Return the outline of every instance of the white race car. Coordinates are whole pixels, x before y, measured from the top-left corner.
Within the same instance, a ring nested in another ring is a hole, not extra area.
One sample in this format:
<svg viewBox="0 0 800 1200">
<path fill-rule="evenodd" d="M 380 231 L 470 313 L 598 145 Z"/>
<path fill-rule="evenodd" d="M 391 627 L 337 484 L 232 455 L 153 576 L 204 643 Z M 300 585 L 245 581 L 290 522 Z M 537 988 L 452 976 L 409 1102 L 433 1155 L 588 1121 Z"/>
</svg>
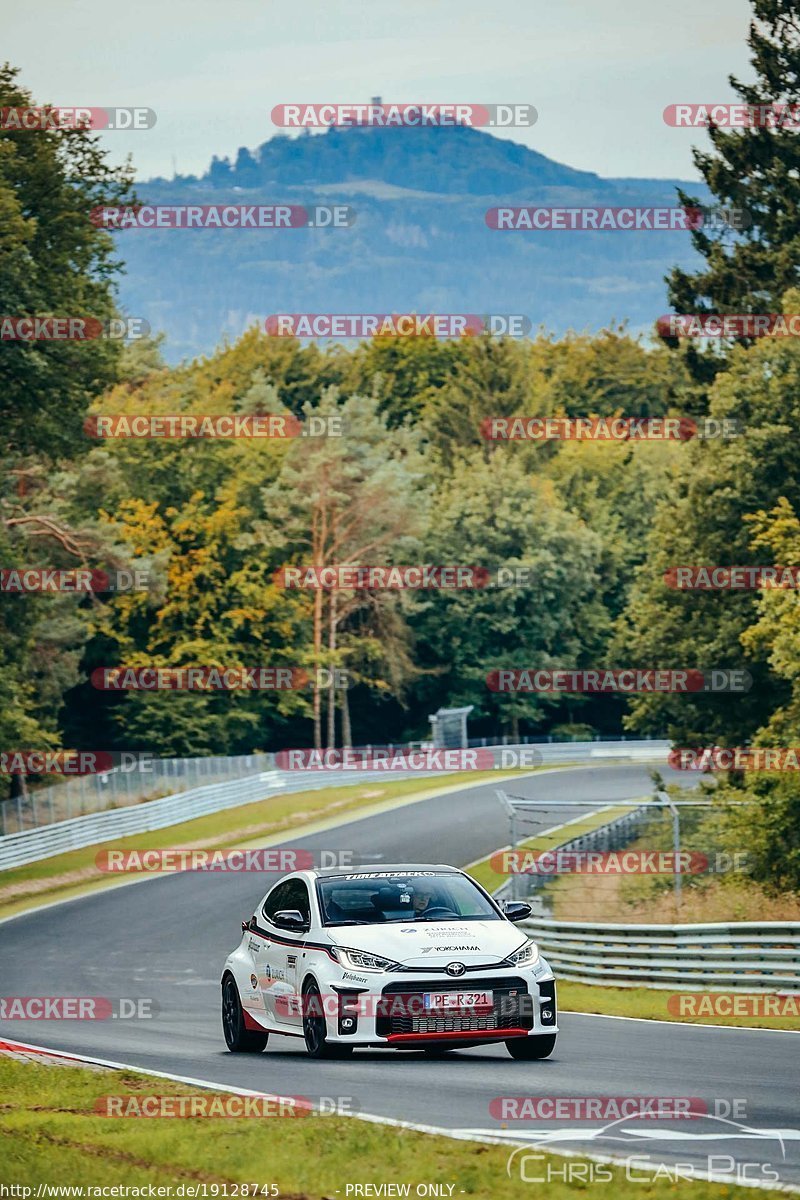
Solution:
<svg viewBox="0 0 800 1200">
<path fill-rule="evenodd" d="M 541 1059 L 552 1053 L 558 1033 L 554 976 L 534 942 L 513 926 L 532 912 L 527 904 L 507 901 L 501 908 L 484 889 L 461 870 L 441 865 L 384 866 L 295 871 L 274 885 L 242 928 L 242 942 L 226 961 L 222 976 L 222 1023 L 227 1047 L 233 1052 L 261 1052 L 271 1032 L 304 1038 L 308 1053 L 317 1058 L 345 1056 L 357 1046 L 440 1051 L 503 1040 L 514 1059 Z"/>
</svg>

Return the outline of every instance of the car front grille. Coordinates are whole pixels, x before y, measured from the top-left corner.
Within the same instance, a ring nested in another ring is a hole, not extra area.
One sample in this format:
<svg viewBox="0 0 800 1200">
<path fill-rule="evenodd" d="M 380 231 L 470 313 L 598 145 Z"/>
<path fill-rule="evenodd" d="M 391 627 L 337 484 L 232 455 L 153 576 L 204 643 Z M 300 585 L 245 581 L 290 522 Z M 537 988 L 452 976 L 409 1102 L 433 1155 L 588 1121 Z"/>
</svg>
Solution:
<svg viewBox="0 0 800 1200">
<path fill-rule="evenodd" d="M 464 983 L 419 981 L 388 984 L 383 990 L 376 1016 L 376 1032 L 378 1036 L 447 1034 L 460 1033 L 483 1033 L 508 1029 L 531 1029 L 533 1025 L 533 1001 L 522 978 L 483 978 L 477 983 L 466 989 Z M 422 994 L 431 990 L 446 991 L 479 990 L 493 991 L 493 1009 L 470 1012 L 456 1010 L 433 1014 L 422 1009 Z"/>
</svg>

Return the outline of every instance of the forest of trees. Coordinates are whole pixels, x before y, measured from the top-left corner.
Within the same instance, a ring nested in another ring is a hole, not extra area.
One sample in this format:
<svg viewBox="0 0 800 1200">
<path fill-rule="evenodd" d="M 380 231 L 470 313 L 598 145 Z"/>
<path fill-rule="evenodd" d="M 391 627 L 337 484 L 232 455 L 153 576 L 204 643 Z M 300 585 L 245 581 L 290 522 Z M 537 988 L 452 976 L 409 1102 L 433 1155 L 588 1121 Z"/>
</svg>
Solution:
<svg viewBox="0 0 800 1200">
<path fill-rule="evenodd" d="M 472 704 L 472 734 L 528 734 L 570 729 L 667 735 L 680 745 L 800 745 L 800 610 L 796 589 L 685 593 L 665 585 L 664 572 L 678 564 L 795 564 L 800 561 L 800 346 L 790 337 L 705 347 L 632 338 L 622 327 L 555 340 L 380 338 L 353 348 L 322 349 L 252 331 L 210 356 L 170 369 L 160 358 L 158 341 L 0 342 L 0 401 L 5 445 L 0 504 L 0 564 L 147 569 L 150 587 L 115 596 L 5 594 L 0 597 L 0 746 L 134 748 L 162 755 L 230 754 L 298 745 L 401 741 L 428 736 L 428 715 L 442 705 Z M 16 138 L 0 132 L 0 311 L 110 316 L 114 309 L 115 247 L 109 235 L 81 217 L 94 205 L 130 201 L 131 178 L 108 167 L 90 134 L 76 131 Z M 693 277 L 677 271 L 670 280 L 672 305 L 680 312 L 800 312 L 800 151 L 796 131 L 758 127 L 711 133 L 712 149 L 695 156 L 701 175 L 721 202 L 746 207 L 754 222 L 743 235 L 694 233 L 707 267 Z M 496 694 L 486 687 L 486 674 L 498 667 L 747 668 L 754 684 L 746 695 L 549 696 Z M 349 691 L 115 693 L 98 691 L 89 680 L 98 665 L 339 667 L 349 673 Z M 287 591 L 275 575 L 286 564 L 522 564 L 532 569 L 527 586 L 454 591 Z M 98 440 L 83 430 L 89 414 L 340 414 L 345 436 L 264 440 Z M 514 415 L 735 417 L 744 431 L 731 439 L 616 442 L 489 442 L 480 435 L 484 417 Z M 800 788 L 792 776 L 730 776 L 721 791 L 757 798 L 761 813 L 748 835 L 761 879 L 800 889 Z M 746 101 L 796 99 L 800 64 L 797 6 L 788 0 L 756 0 L 750 40 L 757 84 L 736 85 Z M 10 67 L 0 72 L 0 106 L 31 102 Z"/>
</svg>

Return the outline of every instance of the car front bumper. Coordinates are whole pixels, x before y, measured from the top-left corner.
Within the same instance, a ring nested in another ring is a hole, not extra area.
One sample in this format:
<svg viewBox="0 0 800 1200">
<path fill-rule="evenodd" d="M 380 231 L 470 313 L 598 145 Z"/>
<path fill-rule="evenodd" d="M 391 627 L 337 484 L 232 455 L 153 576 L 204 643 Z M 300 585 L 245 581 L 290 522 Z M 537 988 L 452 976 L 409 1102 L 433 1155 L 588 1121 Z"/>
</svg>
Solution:
<svg viewBox="0 0 800 1200">
<path fill-rule="evenodd" d="M 521 1037 L 554 1034 L 558 1033 L 555 982 L 552 974 L 536 975 L 531 971 L 509 969 L 470 973 L 469 982 L 412 972 L 385 976 L 368 988 L 345 982 L 332 982 L 333 1002 L 325 1005 L 328 1040 L 343 1044 L 408 1048 L 437 1044 L 477 1044 Z M 426 1009 L 422 1000 L 426 992 L 455 992 L 485 990 L 493 992 L 492 1009 Z"/>
</svg>

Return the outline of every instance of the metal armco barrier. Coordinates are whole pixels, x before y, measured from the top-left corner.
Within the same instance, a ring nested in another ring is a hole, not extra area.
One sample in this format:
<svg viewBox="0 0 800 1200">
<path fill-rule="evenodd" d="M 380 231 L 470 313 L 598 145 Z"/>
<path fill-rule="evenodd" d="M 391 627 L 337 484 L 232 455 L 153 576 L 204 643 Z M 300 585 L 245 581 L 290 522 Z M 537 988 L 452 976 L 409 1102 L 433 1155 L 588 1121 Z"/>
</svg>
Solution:
<svg viewBox="0 0 800 1200">
<path fill-rule="evenodd" d="M 800 922 L 754 922 L 671 925 L 592 923 L 533 919 L 520 925 L 537 942 L 557 977 L 589 984 L 604 984 L 619 987 L 642 986 L 675 990 L 710 989 L 800 992 Z"/>
<path fill-rule="evenodd" d="M 162 828 L 232 807 L 263 799 L 272 794 L 410 777 L 447 782 L 448 773 L 441 771 L 407 771 L 402 773 L 382 771 L 288 771 L 262 771 L 227 782 L 210 784 L 118 809 L 110 809 L 49 824 L 0 837 L 0 871 L 108 840 Z M 670 745 L 665 741 L 632 741 L 620 743 L 570 743 L 536 746 L 541 753 L 537 763 L 568 761 L 591 761 L 597 757 L 665 759 Z M 534 750 L 529 746 L 491 747 L 496 765 L 500 770 L 509 765 L 512 750 Z"/>
<path fill-rule="evenodd" d="M 129 807 L 90 814 L 0 838 L 0 871 L 108 840 L 159 829 L 197 817 L 265 798 L 273 787 L 280 785 L 279 772 L 273 772 L 219 784 L 209 785 Z"/>
</svg>

